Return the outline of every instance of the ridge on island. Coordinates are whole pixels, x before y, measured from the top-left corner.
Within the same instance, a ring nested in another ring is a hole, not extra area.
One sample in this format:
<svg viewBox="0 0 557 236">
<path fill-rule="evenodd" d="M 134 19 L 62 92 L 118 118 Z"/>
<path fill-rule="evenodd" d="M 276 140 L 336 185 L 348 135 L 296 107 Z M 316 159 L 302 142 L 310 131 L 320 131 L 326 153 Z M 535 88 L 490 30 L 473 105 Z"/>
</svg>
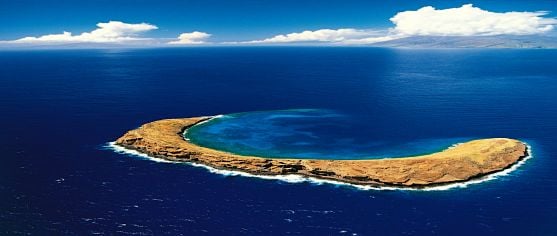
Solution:
<svg viewBox="0 0 557 236">
<path fill-rule="evenodd" d="M 212 117 L 192 117 L 194 118 L 165 119 L 147 123 L 136 129 L 131 130 L 116 140 L 115 144 L 120 146 L 147 154 L 154 157 L 174 161 L 190 162 L 199 163 L 219 169 L 235 170 L 260 175 L 272 175 L 295 174 L 311 177 L 338 181 L 360 185 L 422 187 L 460 182 L 487 175 L 508 168 L 528 155 L 527 145 L 520 141 L 506 138 L 495 138 L 474 140 L 460 144 L 455 147 L 431 154 L 411 157 L 403 157 L 363 160 L 278 159 L 239 155 L 198 146 L 184 139 L 182 135 L 185 130 Z"/>
</svg>

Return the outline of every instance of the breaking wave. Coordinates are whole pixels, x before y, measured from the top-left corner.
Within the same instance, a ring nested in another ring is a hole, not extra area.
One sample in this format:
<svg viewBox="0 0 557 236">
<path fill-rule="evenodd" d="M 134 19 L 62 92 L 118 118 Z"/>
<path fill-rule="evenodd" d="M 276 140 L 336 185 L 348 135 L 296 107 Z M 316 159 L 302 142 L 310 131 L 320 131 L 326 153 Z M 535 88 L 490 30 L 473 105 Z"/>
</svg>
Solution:
<svg viewBox="0 0 557 236">
<path fill-rule="evenodd" d="M 146 154 L 117 145 L 113 142 L 110 142 L 104 147 L 118 153 L 133 156 L 152 161 L 164 163 L 183 164 L 203 168 L 212 173 L 227 176 L 237 176 L 280 181 L 291 183 L 302 183 L 306 182 L 317 185 L 329 184 L 339 186 L 345 186 L 360 190 L 393 190 L 416 191 L 441 191 L 468 187 L 468 186 L 482 183 L 494 180 L 504 176 L 507 176 L 525 163 L 525 162 L 533 157 L 531 145 L 527 145 L 528 149 L 528 155 L 508 168 L 488 175 L 462 182 L 453 183 L 420 188 L 410 187 L 378 186 L 371 186 L 354 184 L 331 180 L 327 180 L 293 174 L 285 175 L 259 175 L 238 171 L 217 169 L 209 166 L 197 163 L 172 161 L 159 158 L 152 157 Z"/>
</svg>

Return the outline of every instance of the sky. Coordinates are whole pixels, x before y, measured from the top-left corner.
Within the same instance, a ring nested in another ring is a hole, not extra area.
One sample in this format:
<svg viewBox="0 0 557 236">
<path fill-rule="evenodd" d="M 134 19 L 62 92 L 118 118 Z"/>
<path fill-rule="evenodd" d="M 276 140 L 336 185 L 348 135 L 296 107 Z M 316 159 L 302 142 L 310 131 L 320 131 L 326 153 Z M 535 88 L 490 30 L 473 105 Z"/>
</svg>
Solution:
<svg viewBox="0 0 557 236">
<path fill-rule="evenodd" d="M 366 0 L 320 0 L 284 0 L 278 1 L 256 0 L 207 0 L 199 1 L 177 0 L 22 0 L 12 1 L 0 0 L 0 21 L 3 25 L 0 29 L 0 44 L 34 45 L 41 44 L 89 43 L 98 44 L 107 43 L 149 45 L 212 45 L 275 44 L 300 42 L 338 44 L 365 44 L 415 36 L 479 36 L 502 35 L 554 35 L 557 27 L 557 0 L 520 1 L 514 0 L 497 1 L 491 0 L 462 1 L 458 0 L 414 1 L 403 0 L 380 1 Z"/>
</svg>

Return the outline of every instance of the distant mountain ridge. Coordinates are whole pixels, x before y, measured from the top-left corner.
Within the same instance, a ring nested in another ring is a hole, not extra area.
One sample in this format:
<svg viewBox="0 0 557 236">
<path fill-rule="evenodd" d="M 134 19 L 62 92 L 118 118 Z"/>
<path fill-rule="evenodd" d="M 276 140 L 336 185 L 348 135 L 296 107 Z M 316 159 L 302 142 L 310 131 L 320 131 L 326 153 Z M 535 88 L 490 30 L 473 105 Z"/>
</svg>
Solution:
<svg viewBox="0 0 557 236">
<path fill-rule="evenodd" d="M 504 36 L 417 36 L 387 41 L 371 44 L 372 46 L 383 47 L 410 48 L 557 48 L 557 37 L 547 36 L 510 36 L 506 35 Z"/>
</svg>

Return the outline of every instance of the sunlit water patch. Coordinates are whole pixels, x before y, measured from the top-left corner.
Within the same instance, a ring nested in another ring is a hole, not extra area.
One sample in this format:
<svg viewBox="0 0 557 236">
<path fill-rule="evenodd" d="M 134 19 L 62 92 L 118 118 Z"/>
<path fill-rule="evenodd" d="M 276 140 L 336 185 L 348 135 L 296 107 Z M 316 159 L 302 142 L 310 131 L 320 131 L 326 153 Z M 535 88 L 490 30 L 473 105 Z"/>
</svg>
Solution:
<svg viewBox="0 0 557 236">
<path fill-rule="evenodd" d="M 238 113 L 220 116 L 192 127 L 183 134 L 186 139 L 198 145 L 238 154 L 280 158 L 352 159 L 374 159 L 378 158 L 412 156 L 440 151 L 460 142 L 468 141 L 473 138 L 454 137 L 444 138 L 419 138 L 415 139 L 401 138 L 379 139 L 371 135 L 374 131 L 373 125 L 359 117 L 330 110 L 312 109 L 297 109 L 293 110 L 284 110 Z"/>
</svg>

